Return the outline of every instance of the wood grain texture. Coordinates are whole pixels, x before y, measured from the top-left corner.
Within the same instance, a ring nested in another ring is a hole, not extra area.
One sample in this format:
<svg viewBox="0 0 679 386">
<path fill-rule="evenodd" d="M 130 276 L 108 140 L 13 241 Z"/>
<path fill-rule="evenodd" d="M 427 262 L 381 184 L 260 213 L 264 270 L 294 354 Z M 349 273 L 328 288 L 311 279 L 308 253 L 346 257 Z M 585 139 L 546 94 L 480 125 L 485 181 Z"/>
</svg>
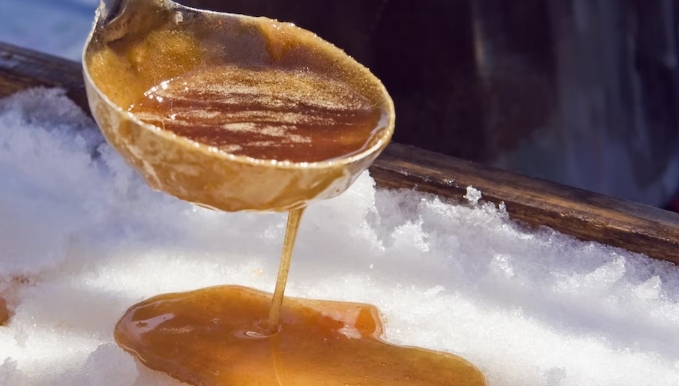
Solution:
<svg viewBox="0 0 679 386">
<path fill-rule="evenodd" d="M 526 177 L 509 172 L 399 144 L 391 144 L 371 168 L 371 173 L 380 188 L 401 189 L 413 189 L 437 195 L 447 200 L 461 200 L 469 185 L 482 191 L 485 200 L 497 203 L 504 202 L 510 217 L 533 226 L 546 226 L 584 240 L 595 241 L 645 254 L 651 257 L 679 264 L 679 214 L 643 205 L 615 199 L 586 191 Z M 63 87 L 77 104 L 87 110 L 87 103 L 83 86 L 81 64 L 1 43 L 0 44 L 0 97 L 31 87 Z"/>
<path fill-rule="evenodd" d="M 596 241 L 679 264 L 679 215 L 665 210 L 617 199 L 578 189 L 528 177 L 404 145 L 395 144 L 388 147 L 371 168 L 371 173 L 378 185 L 384 188 L 411 188 L 455 200 L 461 200 L 469 185 L 481 190 L 484 199 L 498 204 L 504 202 L 510 217 L 534 226 L 546 226 L 584 240 Z"/>
<path fill-rule="evenodd" d="M 67 95 L 86 111 L 89 112 L 80 63 L 65 59 L 41 53 L 0 42 L 0 97 L 7 96 L 17 91 L 33 87 L 60 87 L 67 90 Z"/>
</svg>

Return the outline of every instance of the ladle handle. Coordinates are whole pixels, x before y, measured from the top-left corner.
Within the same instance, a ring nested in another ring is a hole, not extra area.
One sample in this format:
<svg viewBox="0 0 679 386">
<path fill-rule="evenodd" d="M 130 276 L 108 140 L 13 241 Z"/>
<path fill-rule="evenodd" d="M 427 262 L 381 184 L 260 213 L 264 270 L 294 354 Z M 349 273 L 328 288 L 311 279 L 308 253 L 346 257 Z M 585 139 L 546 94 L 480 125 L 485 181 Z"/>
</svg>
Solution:
<svg viewBox="0 0 679 386">
<path fill-rule="evenodd" d="M 101 19 L 105 25 L 109 23 L 121 14 L 127 4 L 128 0 L 100 0 L 99 10 Z"/>
<path fill-rule="evenodd" d="M 163 9 L 169 7 L 175 3 L 170 0 L 100 0 L 99 11 L 99 17 L 103 22 L 106 25 L 119 18 L 128 11 L 132 13 L 153 8 L 158 8 Z"/>
</svg>

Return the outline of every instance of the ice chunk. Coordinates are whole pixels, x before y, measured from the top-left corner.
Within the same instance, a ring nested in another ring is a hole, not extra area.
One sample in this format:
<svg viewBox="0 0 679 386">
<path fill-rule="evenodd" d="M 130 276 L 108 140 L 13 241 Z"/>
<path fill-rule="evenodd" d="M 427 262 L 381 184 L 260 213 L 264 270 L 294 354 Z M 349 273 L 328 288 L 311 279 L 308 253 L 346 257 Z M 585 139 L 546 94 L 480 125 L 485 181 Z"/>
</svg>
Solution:
<svg viewBox="0 0 679 386">
<path fill-rule="evenodd" d="M 467 194 L 463 197 L 465 198 L 472 204 L 476 205 L 482 197 L 482 193 L 478 190 L 472 187 L 472 186 L 468 186 L 470 187 L 467 187 Z"/>
</svg>

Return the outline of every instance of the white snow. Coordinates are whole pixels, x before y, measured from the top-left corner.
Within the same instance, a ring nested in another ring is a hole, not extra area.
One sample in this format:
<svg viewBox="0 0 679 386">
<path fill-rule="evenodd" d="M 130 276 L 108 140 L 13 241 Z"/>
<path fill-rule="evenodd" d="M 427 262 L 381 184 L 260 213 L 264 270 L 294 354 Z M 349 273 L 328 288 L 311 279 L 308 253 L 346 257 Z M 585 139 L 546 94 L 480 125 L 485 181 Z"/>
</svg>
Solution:
<svg viewBox="0 0 679 386">
<path fill-rule="evenodd" d="M 410 191 L 376 191 L 372 179 L 365 173 L 345 195 L 310 207 L 302 221 L 287 293 L 291 296 L 348 300 L 376 304 L 384 314 L 388 341 L 454 352 L 475 363 L 487 376 L 491 386 L 679 385 L 679 269 L 673 265 L 598 244 L 581 242 L 548 229 L 528 230 L 508 219 L 503 209 L 476 202 L 481 193 L 469 188 L 466 205 L 448 205 L 433 197 Z M 214 213 L 150 190 L 103 140 L 91 121 L 58 90 L 30 90 L 0 101 L 0 294 L 6 299 L 13 315 L 8 325 L 0 328 L 0 386 L 93 385 L 127 386 L 180 384 L 167 376 L 146 369 L 116 346 L 111 335 L 114 324 L 130 305 L 157 294 L 223 284 L 237 284 L 273 291 L 286 220 L 282 214 Z"/>
</svg>

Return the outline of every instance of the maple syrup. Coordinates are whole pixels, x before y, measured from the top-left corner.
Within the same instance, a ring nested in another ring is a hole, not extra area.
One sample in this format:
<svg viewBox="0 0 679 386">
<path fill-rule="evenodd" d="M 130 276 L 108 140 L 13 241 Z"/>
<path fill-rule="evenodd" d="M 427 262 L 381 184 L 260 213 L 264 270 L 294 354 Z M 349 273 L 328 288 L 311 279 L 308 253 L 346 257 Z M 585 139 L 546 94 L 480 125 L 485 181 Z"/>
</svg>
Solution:
<svg viewBox="0 0 679 386">
<path fill-rule="evenodd" d="M 302 215 L 305 209 L 301 209 L 290 211 L 287 223 L 283 249 L 275 290 L 272 298 L 267 327 L 268 333 L 275 333 L 278 329 L 281 310 L 292 258 L 292 253 L 294 246 Z"/>
<path fill-rule="evenodd" d="M 147 91 L 142 99 L 129 109 L 138 118 L 177 135 L 231 154 L 248 156 L 257 159 L 299 162 L 319 162 L 348 157 L 363 152 L 385 126 L 384 111 L 371 100 L 357 93 L 348 84 L 311 72 L 228 65 L 196 69 L 171 80 L 163 82 Z"/>
<path fill-rule="evenodd" d="M 2 297 L 0 297 L 0 326 L 4 325 L 9 321 L 10 317 L 9 309 L 8 309 L 6 300 Z"/>
<path fill-rule="evenodd" d="M 262 385 L 309 386 L 313 385 L 342 386 L 373 385 L 481 386 L 486 384 L 483 375 L 469 362 L 450 354 L 420 349 L 394 346 L 381 341 L 382 328 L 376 307 L 364 304 L 285 298 L 281 310 L 279 331 L 269 335 L 267 317 L 271 298 L 270 294 L 243 287 L 221 286 L 184 293 L 160 295 L 133 306 L 116 325 L 115 336 L 119 344 L 149 367 L 166 373 L 179 380 L 193 385 L 216 386 L 241 386 Z"/>
</svg>

